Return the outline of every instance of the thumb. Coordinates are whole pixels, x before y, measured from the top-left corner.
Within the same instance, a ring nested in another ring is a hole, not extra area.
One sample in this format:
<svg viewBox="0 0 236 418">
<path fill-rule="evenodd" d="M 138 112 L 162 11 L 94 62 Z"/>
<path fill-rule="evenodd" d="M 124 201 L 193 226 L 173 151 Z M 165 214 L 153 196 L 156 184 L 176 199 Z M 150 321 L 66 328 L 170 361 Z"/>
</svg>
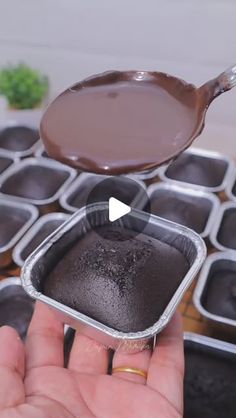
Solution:
<svg viewBox="0 0 236 418">
<path fill-rule="evenodd" d="M 25 370 L 25 353 L 23 344 L 16 331 L 12 328 L 7 326 L 0 327 L 0 373 L 1 377 L 0 394 L 0 411 L 6 408 L 13 407 L 24 403 L 25 399 L 25 394 L 23 381 Z"/>
</svg>

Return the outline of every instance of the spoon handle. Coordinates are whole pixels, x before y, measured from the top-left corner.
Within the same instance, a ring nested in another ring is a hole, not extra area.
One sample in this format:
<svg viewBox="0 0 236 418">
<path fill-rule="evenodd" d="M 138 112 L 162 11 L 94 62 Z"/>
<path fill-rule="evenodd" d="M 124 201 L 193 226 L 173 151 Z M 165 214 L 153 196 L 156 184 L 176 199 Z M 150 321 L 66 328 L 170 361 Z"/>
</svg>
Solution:
<svg viewBox="0 0 236 418">
<path fill-rule="evenodd" d="M 236 64 L 235 64 L 223 72 L 217 77 L 214 79 L 209 81 L 202 86 L 200 87 L 200 91 L 203 92 L 206 99 L 207 105 L 208 105 L 217 97 L 223 93 L 231 89 L 236 86 Z"/>
<path fill-rule="evenodd" d="M 219 86 L 219 87 L 221 90 L 221 92 L 227 91 L 236 86 L 236 64 L 235 64 L 219 75 L 216 80 L 218 80 Z"/>
</svg>

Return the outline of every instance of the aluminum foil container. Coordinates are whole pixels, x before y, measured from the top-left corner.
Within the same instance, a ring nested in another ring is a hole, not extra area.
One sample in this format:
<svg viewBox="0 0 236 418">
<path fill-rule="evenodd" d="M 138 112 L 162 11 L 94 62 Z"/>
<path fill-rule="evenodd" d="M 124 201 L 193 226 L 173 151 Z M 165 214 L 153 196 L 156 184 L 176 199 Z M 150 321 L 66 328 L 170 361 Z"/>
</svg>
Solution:
<svg viewBox="0 0 236 418">
<path fill-rule="evenodd" d="M 185 341 L 185 368 L 184 391 L 184 418 L 221 418 L 225 417 L 230 418 L 234 418 L 236 405 L 235 392 L 236 377 L 235 375 L 236 345 L 219 340 L 192 333 L 185 333 L 184 337 Z"/>
<path fill-rule="evenodd" d="M 38 219 L 33 225 L 26 233 L 14 248 L 12 256 L 14 261 L 18 266 L 22 267 L 25 261 L 24 253 L 28 248 L 37 236 L 42 231 L 45 226 L 47 226 L 51 229 L 55 230 L 64 222 L 69 218 L 69 215 L 62 213 L 48 213 Z M 41 241 L 40 243 L 47 237 L 45 236 Z M 56 227 L 52 226 L 57 223 Z"/>
<path fill-rule="evenodd" d="M 42 282 L 46 279 L 48 274 L 61 258 L 68 248 L 82 236 L 93 227 L 109 224 L 109 205 L 102 203 L 98 203 L 81 209 L 72 216 L 33 252 L 26 261 L 23 267 L 21 276 L 23 287 L 30 296 L 45 303 L 54 309 L 62 321 L 71 327 L 77 329 L 84 334 L 99 341 L 105 345 L 115 349 L 119 347 L 126 351 L 138 351 L 144 347 L 148 341 L 165 327 L 171 318 L 179 303 L 184 293 L 190 285 L 200 268 L 206 256 L 206 250 L 205 243 L 198 234 L 187 228 L 154 216 L 149 216 L 141 211 L 134 209 L 128 214 L 113 223 L 113 224 L 139 232 L 140 228 L 143 233 L 175 247 L 183 254 L 189 264 L 189 270 L 169 301 L 163 312 L 154 325 L 140 332 L 127 333 L 118 331 L 109 327 L 42 294 L 41 289 Z M 148 222 L 143 230 L 143 222 Z"/>
<path fill-rule="evenodd" d="M 236 295 L 234 295 L 234 288 L 236 290 L 236 254 L 230 251 L 225 252 L 215 253 L 207 257 L 200 274 L 193 296 L 193 301 L 197 309 L 215 331 L 225 335 L 232 336 L 236 341 L 236 320 L 229 316 L 223 308 L 223 302 L 226 306 L 226 310 L 231 310 L 235 308 L 236 304 Z M 226 274 L 228 269 L 229 274 L 235 274 L 235 283 L 232 287 L 233 294 L 230 294 L 229 282 L 225 280 L 223 274 Z M 212 284 L 214 280 L 218 282 L 219 294 L 215 294 Z M 209 298 L 209 293 L 211 296 L 211 301 Z"/>
<path fill-rule="evenodd" d="M 236 169 L 234 169 L 226 187 L 226 191 L 225 192 L 228 199 L 236 203 Z"/>
<path fill-rule="evenodd" d="M 59 204 L 58 200 L 61 194 L 64 193 L 71 181 L 75 178 L 77 174 L 76 170 L 75 170 L 70 167 L 53 160 L 46 158 L 27 158 L 14 165 L 7 170 L 7 172 L 0 177 L 0 197 L 4 197 L 13 196 L 4 192 L 3 191 L 7 181 L 14 175 L 20 174 L 25 168 L 32 167 L 43 167 L 55 170 L 55 173 L 60 173 L 66 176 L 64 180 L 62 179 L 59 185 L 54 193 L 48 197 L 43 199 L 31 198 L 16 196 L 14 196 L 19 201 L 36 205 L 43 212 L 51 211 L 58 208 Z"/>
<path fill-rule="evenodd" d="M 21 285 L 20 278 L 16 277 L 10 277 L 0 281 L 0 326 L 8 325 L 14 327 L 17 331 L 22 339 L 25 338 L 34 308 L 34 303 L 32 299 L 27 295 Z"/>
<path fill-rule="evenodd" d="M 200 190 L 179 186 L 172 184 L 162 182 L 157 184 L 154 184 L 148 187 L 147 191 L 150 202 L 150 208 L 152 213 L 170 220 L 177 223 L 183 224 L 188 227 L 193 229 L 204 238 L 208 237 L 214 223 L 219 210 L 220 202 L 216 195 Z M 202 212 L 202 225 L 196 225 L 194 228 L 193 216 L 199 219 Z M 152 211 L 152 203 L 153 199 L 157 199 L 157 212 Z"/>
<path fill-rule="evenodd" d="M 217 249 L 223 251 L 230 250 L 236 252 L 236 203 L 230 202 L 224 202 L 220 207 L 211 232 L 210 235 L 210 240 L 213 246 Z"/>
<path fill-rule="evenodd" d="M 20 151 L 6 150 L 8 152 L 11 154 L 12 158 L 23 158 L 32 156 L 38 147 L 40 143 L 40 138 L 38 138 L 38 139 L 33 145 L 28 147 L 27 149 Z M 36 124 L 30 123 L 32 124 L 24 123 L 12 123 L 12 121 L 9 121 L 5 126 L 1 126 L 1 131 L 7 128 L 17 128 L 18 126 L 23 127 L 29 128 L 37 130 Z M 1 152 L 2 150 L 5 151 L 5 149 L 0 147 Z"/>
<path fill-rule="evenodd" d="M 37 208 L 32 205 L 24 203 L 19 202 L 13 199 L 2 197 L 0 200 L 0 235 L 4 236 L 8 234 L 2 230 L 6 226 L 10 228 L 9 238 L 6 236 L 5 240 L 0 247 L 0 266 L 4 267 L 8 265 L 12 262 L 12 251 L 14 247 L 19 240 L 36 220 L 38 216 L 38 212 Z"/>
<path fill-rule="evenodd" d="M 171 163 L 163 166 L 159 168 L 158 174 L 161 180 L 169 182 L 173 184 L 194 188 L 194 189 L 217 193 L 225 190 L 230 179 L 234 168 L 234 164 L 232 159 L 225 155 L 217 152 L 209 151 L 202 149 L 190 148 L 185 151 L 175 160 Z M 209 182 L 196 179 L 199 173 L 195 170 L 199 162 L 199 166 L 204 163 L 204 173 L 205 179 L 207 170 L 209 171 Z M 194 172 L 191 174 L 192 178 L 190 182 L 184 179 L 184 168 L 189 165 L 189 171 L 191 164 L 195 164 L 195 168 L 193 167 Z"/>
<path fill-rule="evenodd" d="M 47 153 L 41 141 L 40 142 L 37 148 L 34 153 L 35 157 L 38 158 L 42 157 L 46 158 L 50 158 Z"/>
<path fill-rule="evenodd" d="M 0 149 L 0 175 L 4 174 L 12 165 L 19 162 L 19 159 L 13 155 L 12 154 L 12 153 L 2 149 Z"/>
<path fill-rule="evenodd" d="M 76 179 L 60 197 L 60 206 L 67 211 L 71 212 L 75 212 L 81 207 L 85 206 L 87 203 L 87 198 L 94 187 L 101 182 L 108 179 L 113 179 L 113 177 L 103 175 L 99 175 L 87 173 L 81 173 Z M 130 202 L 123 202 L 134 208 L 142 209 L 145 204 L 146 204 L 147 200 L 146 188 L 145 184 L 141 181 L 133 178 L 129 176 L 122 176 L 122 180 L 125 180 L 125 178 L 132 180 L 132 182 L 136 183 L 138 187 L 138 191 L 135 193 Z M 80 190 L 84 189 L 88 190 L 83 195 L 87 195 L 80 207 L 73 205 L 73 199 L 80 194 Z M 115 177 L 114 176 L 114 180 L 119 180 L 119 176 Z M 116 197 L 114 192 L 116 191 L 112 190 L 113 196 Z M 90 182 L 92 182 L 93 186 L 90 186 Z M 121 197 L 120 199 L 122 202 L 123 200 Z"/>
</svg>

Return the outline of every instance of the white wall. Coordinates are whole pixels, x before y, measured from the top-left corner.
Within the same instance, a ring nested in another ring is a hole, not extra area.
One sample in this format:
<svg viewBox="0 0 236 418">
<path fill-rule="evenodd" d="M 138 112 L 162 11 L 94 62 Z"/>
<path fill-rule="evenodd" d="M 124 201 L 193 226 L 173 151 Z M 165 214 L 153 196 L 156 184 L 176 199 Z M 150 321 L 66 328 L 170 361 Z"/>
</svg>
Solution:
<svg viewBox="0 0 236 418">
<path fill-rule="evenodd" d="M 72 83 L 88 75 L 109 69 L 154 69 L 169 72 L 197 85 L 200 85 L 217 74 L 236 61 L 236 0 L 228 0 L 106 0 L 0 0 L 0 65 L 24 61 L 48 74 L 50 78 L 52 97 Z M 236 89 L 215 100 L 208 113 L 206 130 L 195 145 L 217 149 L 236 155 Z"/>
</svg>

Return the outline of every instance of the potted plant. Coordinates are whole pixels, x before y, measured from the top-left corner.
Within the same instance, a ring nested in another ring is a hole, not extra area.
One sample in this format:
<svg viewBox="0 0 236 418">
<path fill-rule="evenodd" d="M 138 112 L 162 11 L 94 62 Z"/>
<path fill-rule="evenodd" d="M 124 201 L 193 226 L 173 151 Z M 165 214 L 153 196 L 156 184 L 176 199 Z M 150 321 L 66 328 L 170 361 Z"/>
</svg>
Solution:
<svg viewBox="0 0 236 418">
<path fill-rule="evenodd" d="M 8 66 L 0 70 L 0 95 L 5 96 L 8 102 L 7 123 L 28 124 L 26 125 L 38 126 L 42 113 L 42 105 L 48 92 L 48 78 L 36 70 L 23 63 L 21 63 L 15 66 Z"/>
</svg>

